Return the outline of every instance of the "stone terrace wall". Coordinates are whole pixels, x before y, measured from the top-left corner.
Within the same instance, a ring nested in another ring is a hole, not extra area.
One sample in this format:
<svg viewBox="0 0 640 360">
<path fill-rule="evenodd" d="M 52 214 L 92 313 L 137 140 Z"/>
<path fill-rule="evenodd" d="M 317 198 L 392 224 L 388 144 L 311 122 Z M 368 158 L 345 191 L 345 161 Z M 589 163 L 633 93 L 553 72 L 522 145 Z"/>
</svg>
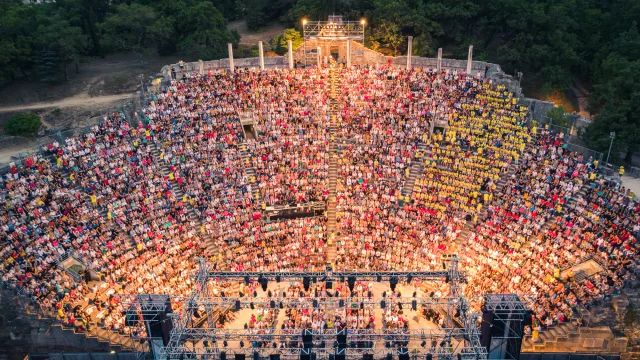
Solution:
<svg viewBox="0 0 640 360">
<path fill-rule="evenodd" d="M 192 73 L 200 71 L 200 61 L 195 62 L 184 63 L 184 67 L 182 71 L 177 63 L 173 64 L 165 65 L 161 70 L 162 75 L 167 79 L 170 77 L 171 68 L 175 68 L 177 72 Z M 229 67 L 229 58 L 207 61 L 202 61 L 204 72 L 209 70 L 228 69 Z M 244 68 L 259 67 L 259 57 L 253 57 L 251 58 L 244 58 L 234 59 L 234 66 L 238 68 Z M 280 67 L 287 66 L 287 60 L 285 56 L 278 56 L 274 57 L 265 57 L 264 59 L 265 67 Z"/>
</svg>

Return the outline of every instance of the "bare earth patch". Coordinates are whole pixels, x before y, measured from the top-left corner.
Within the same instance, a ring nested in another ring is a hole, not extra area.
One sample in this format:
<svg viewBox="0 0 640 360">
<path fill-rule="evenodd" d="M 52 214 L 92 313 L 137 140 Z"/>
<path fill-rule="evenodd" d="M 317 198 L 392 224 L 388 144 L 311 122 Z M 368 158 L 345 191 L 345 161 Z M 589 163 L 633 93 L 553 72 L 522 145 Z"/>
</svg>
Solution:
<svg viewBox="0 0 640 360">
<path fill-rule="evenodd" d="M 228 23 L 227 28 L 230 30 L 236 30 L 242 36 L 238 45 L 251 47 L 258 44 L 259 41 L 267 42 L 276 36 L 284 33 L 285 26 L 278 22 L 272 22 L 265 27 L 255 32 L 248 30 L 245 20 L 239 20 Z"/>
</svg>

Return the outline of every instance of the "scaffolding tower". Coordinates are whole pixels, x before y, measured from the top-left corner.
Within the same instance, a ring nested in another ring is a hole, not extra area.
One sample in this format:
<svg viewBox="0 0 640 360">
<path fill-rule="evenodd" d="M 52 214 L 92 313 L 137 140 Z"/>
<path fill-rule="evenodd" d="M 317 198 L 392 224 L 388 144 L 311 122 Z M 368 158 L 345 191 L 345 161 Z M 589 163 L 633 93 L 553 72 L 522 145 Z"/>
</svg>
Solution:
<svg viewBox="0 0 640 360">
<path fill-rule="evenodd" d="M 342 60 L 346 62 L 348 58 L 361 64 L 364 51 L 365 28 L 366 24 L 365 20 L 355 21 L 344 21 L 341 15 L 330 15 L 327 21 L 309 21 L 303 20 L 303 37 L 304 65 L 307 66 L 322 62 L 325 57 L 333 56 L 337 61 Z M 356 49 L 355 46 L 350 46 L 355 42 L 362 44 L 362 49 Z"/>
</svg>

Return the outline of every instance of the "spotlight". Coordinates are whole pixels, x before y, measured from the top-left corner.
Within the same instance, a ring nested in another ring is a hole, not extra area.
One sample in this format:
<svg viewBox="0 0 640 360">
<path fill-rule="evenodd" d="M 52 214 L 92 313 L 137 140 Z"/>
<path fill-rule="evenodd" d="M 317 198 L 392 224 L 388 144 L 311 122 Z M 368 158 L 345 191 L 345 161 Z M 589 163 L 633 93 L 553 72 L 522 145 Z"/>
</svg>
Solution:
<svg viewBox="0 0 640 360">
<path fill-rule="evenodd" d="M 250 308 L 253 310 L 254 309 L 254 305 L 252 301 L 250 304 Z"/>
<path fill-rule="evenodd" d="M 261 275 L 258 280 L 264 292 L 265 291 L 267 290 L 268 280 Z"/>
<path fill-rule="evenodd" d="M 420 345 L 421 345 L 421 346 L 423 349 L 426 345 L 426 341 L 422 341 Z"/>
<path fill-rule="evenodd" d="M 391 277 L 389 281 L 390 281 L 390 287 L 392 291 L 395 291 L 398 280 L 396 276 L 392 276 L 394 277 Z"/>
<path fill-rule="evenodd" d="M 224 340 L 223 343 L 223 347 L 226 347 L 224 348 L 228 347 L 228 344 L 226 340 Z"/>
<path fill-rule="evenodd" d="M 348 279 L 348 285 L 351 292 L 353 292 L 353 290 L 356 280 L 355 276 L 349 276 Z"/>
<path fill-rule="evenodd" d="M 242 349 L 244 346 L 244 342 L 242 341 L 240 341 L 240 344 L 239 344 Z"/>
</svg>

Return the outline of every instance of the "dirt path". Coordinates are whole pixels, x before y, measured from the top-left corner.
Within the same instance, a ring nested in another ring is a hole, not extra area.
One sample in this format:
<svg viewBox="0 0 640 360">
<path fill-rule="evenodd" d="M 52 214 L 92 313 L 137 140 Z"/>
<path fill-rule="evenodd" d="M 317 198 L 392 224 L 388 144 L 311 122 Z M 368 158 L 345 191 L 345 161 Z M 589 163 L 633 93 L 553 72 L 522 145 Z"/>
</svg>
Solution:
<svg viewBox="0 0 640 360">
<path fill-rule="evenodd" d="M 9 112 L 25 110 L 32 110 L 48 108 L 59 108 L 79 106 L 90 106 L 99 104 L 108 103 L 132 97 L 132 94 L 123 94 L 92 97 L 86 94 L 80 94 L 75 96 L 52 102 L 44 102 L 25 105 L 9 106 L 0 107 L 0 112 Z"/>
<path fill-rule="evenodd" d="M 267 42 L 276 36 L 284 33 L 286 27 L 278 22 L 272 22 L 265 27 L 255 32 L 248 30 L 245 19 L 236 21 L 228 22 L 227 28 L 230 30 L 236 30 L 241 36 L 239 45 L 250 46 L 257 45 L 259 41 Z"/>
</svg>

